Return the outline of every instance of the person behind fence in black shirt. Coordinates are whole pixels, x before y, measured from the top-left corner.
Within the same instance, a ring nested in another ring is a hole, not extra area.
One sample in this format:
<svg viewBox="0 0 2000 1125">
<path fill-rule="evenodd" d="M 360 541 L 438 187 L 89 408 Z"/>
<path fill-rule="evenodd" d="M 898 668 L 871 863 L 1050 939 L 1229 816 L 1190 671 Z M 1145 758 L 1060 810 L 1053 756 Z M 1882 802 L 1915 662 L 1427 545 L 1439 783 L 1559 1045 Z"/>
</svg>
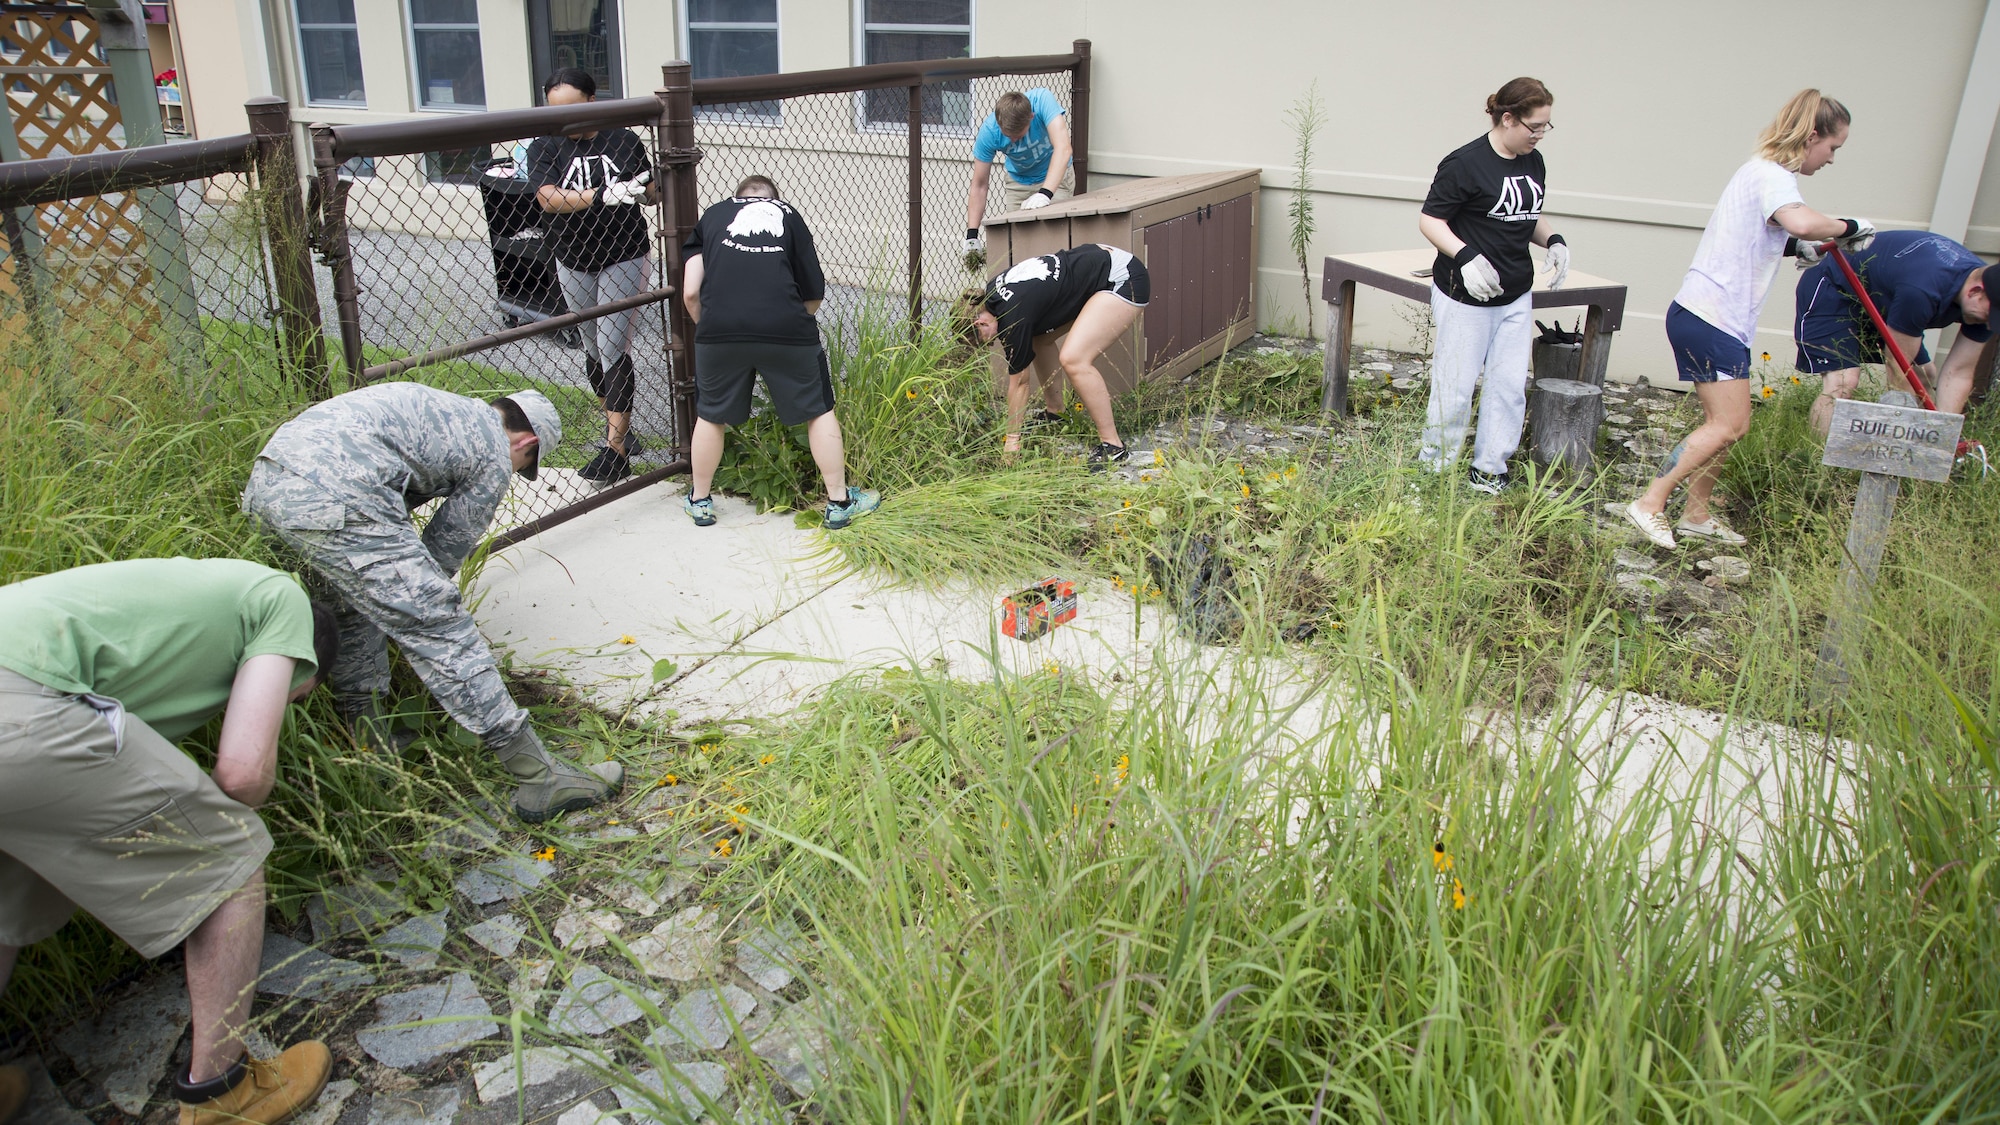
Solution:
<svg viewBox="0 0 2000 1125">
<path fill-rule="evenodd" d="M 710 489 L 723 452 L 724 428 L 748 421 L 754 380 L 760 372 L 779 420 L 787 426 L 806 424 L 810 451 L 823 477 L 828 499 L 822 526 L 835 531 L 879 506 L 880 495 L 846 485 L 842 434 L 834 412 L 833 384 L 815 316 L 827 286 L 810 229 L 798 211 L 780 199 L 773 180 L 753 175 L 738 185 L 734 197 L 709 206 L 684 244 L 683 301 L 695 322 L 696 419 L 691 442 L 691 488 L 682 505 L 697 526 L 713 526 L 717 518 Z"/>
<path fill-rule="evenodd" d="M 1068 332 L 1055 356 L 1098 432 L 1099 442 L 1087 458 L 1092 472 L 1130 459 L 1113 419 L 1109 394 L 1095 362 L 1107 347 L 1129 328 L 1149 299 L 1150 285 L 1146 267 L 1125 249 L 1088 243 L 1020 262 L 990 281 L 972 325 L 982 341 L 998 341 L 1006 357 L 1010 376 L 1007 392 L 1006 452 L 1019 451 L 1031 369 L 1037 367 L 1038 351 L 1045 362 L 1058 334 Z"/>
<path fill-rule="evenodd" d="M 648 228 L 640 205 L 658 202 L 659 192 L 643 142 L 629 129 L 620 128 L 536 139 L 527 150 L 527 174 L 543 211 L 548 213 L 547 234 L 557 261 L 559 283 L 569 310 L 577 311 L 635 295 L 646 288 Z M 640 451 L 630 426 L 636 383 L 629 347 L 640 310 L 632 308 L 580 324 L 586 376 L 606 415 L 607 443 L 579 474 L 590 482 L 606 486 L 630 475 L 630 458 Z M 594 100 L 597 85 L 590 72 L 572 66 L 555 71 L 543 85 L 548 105 L 574 105 Z"/>
</svg>

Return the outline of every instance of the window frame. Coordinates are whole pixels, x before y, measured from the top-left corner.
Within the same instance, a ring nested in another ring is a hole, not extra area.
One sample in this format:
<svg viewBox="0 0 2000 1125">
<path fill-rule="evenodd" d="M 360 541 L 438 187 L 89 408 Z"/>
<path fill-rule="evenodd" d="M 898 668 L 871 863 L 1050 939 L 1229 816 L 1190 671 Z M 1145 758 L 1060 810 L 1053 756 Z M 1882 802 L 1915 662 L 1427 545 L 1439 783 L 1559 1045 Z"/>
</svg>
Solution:
<svg viewBox="0 0 2000 1125">
<path fill-rule="evenodd" d="M 870 23 L 867 18 L 867 0 L 855 0 L 852 51 L 853 66 L 871 65 L 867 55 L 867 37 L 870 32 L 951 33 L 962 29 L 967 37 L 967 58 L 975 57 L 978 49 L 977 31 L 979 0 L 967 0 L 968 15 L 966 24 L 926 24 Z M 854 117 L 856 131 L 867 133 L 907 133 L 907 120 L 893 123 L 868 120 L 866 100 L 869 92 L 863 91 L 854 95 Z M 965 124 L 923 124 L 922 135 L 948 138 L 971 138 L 977 135 L 979 116 L 975 107 Z"/>
<path fill-rule="evenodd" d="M 455 113 L 484 113 L 490 108 L 490 100 L 479 104 L 457 103 L 446 105 L 427 104 L 417 43 L 418 24 L 415 18 L 414 3 L 404 0 L 402 11 L 413 106 L 417 112 Z M 471 31 L 478 37 L 482 84 L 484 85 L 484 33 L 478 22 L 469 24 L 457 23 L 427 23 L 422 26 L 424 30 L 447 31 Z"/>
<path fill-rule="evenodd" d="M 541 83 L 547 74 L 554 71 L 553 46 L 549 8 L 552 0 L 527 0 L 524 6 L 528 26 L 531 88 L 530 93 L 531 105 L 543 105 Z M 604 99 L 619 99 L 625 97 L 624 32 L 625 0 L 603 0 L 611 7 L 614 18 L 606 20 L 609 89 L 599 89 L 598 97 Z"/>
<path fill-rule="evenodd" d="M 305 29 L 330 29 L 347 28 L 355 37 L 357 56 L 360 52 L 359 17 L 357 10 L 353 24 L 306 23 L 299 13 L 300 0 L 289 0 L 292 29 L 292 41 L 295 65 L 299 80 L 301 101 L 304 106 L 329 108 L 364 109 L 369 105 L 366 89 L 365 60 L 362 78 L 363 97 L 360 101 L 316 99 L 312 97 L 312 83 L 307 70 L 303 34 Z"/>
<path fill-rule="evenodd" d="M 736 30 L 755 31 L 768 30 L 774 35 L 778 56 L 778 73 L 782 73 L 784 66 L 784 37 L 782 32 L 785 0 L 773 0 L 773 18 L 768 25 L 762 22 L 728 22 L 706 21 L 700 24 L 699 30 Z M 778 99 L 778 113 L 771 115 L 746 113 L 734 114 L 717 112 L 714 108 L 696 105 L 695 118 L 722 124 L 742 125 L 759 128 L 783 128 L 783 99 Z M 691 36 L 697 28 L 691 17 L 692 0 L 678 0 L 679 32 L 686 57 L 691 61 L 695 58 Z"/>
</svg>

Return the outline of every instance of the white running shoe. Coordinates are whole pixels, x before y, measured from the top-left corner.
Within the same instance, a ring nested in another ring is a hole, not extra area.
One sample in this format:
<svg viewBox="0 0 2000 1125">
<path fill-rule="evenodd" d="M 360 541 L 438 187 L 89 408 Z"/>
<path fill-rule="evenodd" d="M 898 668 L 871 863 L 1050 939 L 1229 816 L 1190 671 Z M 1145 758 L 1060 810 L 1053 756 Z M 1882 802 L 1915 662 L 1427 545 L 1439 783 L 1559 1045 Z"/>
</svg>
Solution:
<svg viewBox="0 0 2000 1125">
<path fill-rule="evenodd" d="M 1636 500 L 1623 509 L 1624 514 L 1654 545 L 1671 550 L 1676 547 L 1676 541 L 1664 513 L 1646 513 L 1639 508 Z"/>
<path fill-rule="evenodd" d="M 1747 543 L 1747 539 L 1729 527 L 1711 513 L 1710 519 L 1702 523 L 1694 523 L 1684 519 L 1679 522 L 1675 529 L 1680 535 L 1708 539 L 1731 546 L 1739 546 Z"/>
</svg>

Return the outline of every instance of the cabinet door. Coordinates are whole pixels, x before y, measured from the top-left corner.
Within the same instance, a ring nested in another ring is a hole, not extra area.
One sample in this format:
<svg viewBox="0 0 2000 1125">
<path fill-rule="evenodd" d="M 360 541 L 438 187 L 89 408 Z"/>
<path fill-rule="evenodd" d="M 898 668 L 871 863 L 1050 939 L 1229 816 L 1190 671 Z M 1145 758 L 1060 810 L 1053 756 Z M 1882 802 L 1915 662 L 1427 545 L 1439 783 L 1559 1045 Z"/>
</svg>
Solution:
<svg viewBox="0 0 2000 1125">
<path fill-rule="evenodd" d="M 1205 279 L 1203 265 L 1203 234 L 1198 216 L 1191 213 L 1145 227 L 1146 262 L 1153 291 L 1145 312 L 1146 371 L 1157 367 L 1197 346 L 1204 337 L 1201 321 Z"/>
<path fill-rule="evenodd" d="M 1201 212 L 1202 254 L 1204 279 L 1200 326 L 1202 340 L 1225 330 L 1248 313 L 1248 296 L 1252 279 L 1250 275 L 1251 201 L 1247 195 L 1214 204 Z"/>
</svg>

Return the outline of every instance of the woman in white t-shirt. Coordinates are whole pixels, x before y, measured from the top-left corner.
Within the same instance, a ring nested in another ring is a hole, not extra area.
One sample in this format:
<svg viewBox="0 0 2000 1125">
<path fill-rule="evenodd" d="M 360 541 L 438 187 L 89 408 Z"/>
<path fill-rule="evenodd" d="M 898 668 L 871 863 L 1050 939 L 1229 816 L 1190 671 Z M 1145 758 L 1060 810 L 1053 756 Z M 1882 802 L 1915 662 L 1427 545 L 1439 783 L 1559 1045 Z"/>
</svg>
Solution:
<svg viewBox="0 0 2000 1125">
<path fill-rule="evenodd" d="M 1745 541 L 1709 510 L 1710 496 L 1727 449 L 1747 431 L 1752 400 L 1748 378 L 1756 323 L 1782 257 L 1793 255 L 1808 263 L 1818 258 L 1817 244 L 1833 238 L 1858 249 L 1875 233 L 1866 220 L 1829 218 L 1803 204 L 1796 176 L 1811 175 L 1830 163 L 1847 138 L 1852 115 L 1840 103 L 1810 88 L 1794 96 L 1760 136 L 1757 154 L 1735 172 L 1718 201 L 1681 288 L 1667 312 L 1666 327 L 1680 380 L 1694 383 L 1705 421 L 1667 454 L 1651 486 L 1625 509 L 1626 516 L 1657 546 L 1674 548 L 1675 532 L 1734 545 Z M 1687 493 L 1681 521 L 1671 528 L 1664 513 L 1672 490 L 1685 480 Z"/>
</svg>

